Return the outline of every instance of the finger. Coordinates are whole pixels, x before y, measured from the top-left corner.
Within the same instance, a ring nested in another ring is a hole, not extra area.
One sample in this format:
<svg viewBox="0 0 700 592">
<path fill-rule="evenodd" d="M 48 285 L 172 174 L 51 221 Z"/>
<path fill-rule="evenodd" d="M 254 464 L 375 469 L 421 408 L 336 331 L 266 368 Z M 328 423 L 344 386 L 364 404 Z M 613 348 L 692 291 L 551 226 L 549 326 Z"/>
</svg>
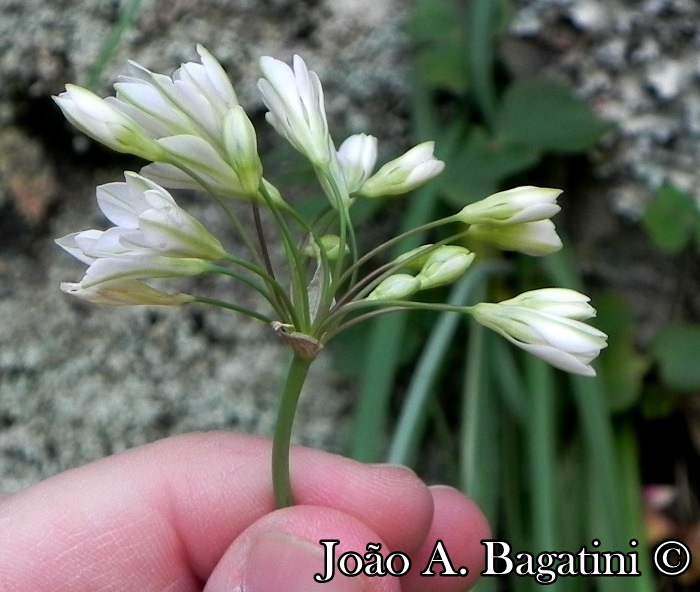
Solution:
<svg viewBox="0 0 700 592">
<path fill-rule="evenodd" d="M 0 502 L 0 589 L 30 589 L 36 592 L 112 590 L 113 581 L 121 581 L 123 589 L 188 591 L 199 590 L 228 546 L 252 523 L 273 510 L 269 465 L 271 444 L 264 439 L 227 433 L 191 434 L 158 442 L 56 476 Z M 429 527 L 432 514 L 432 496 L 419 479 L 409 471 L 393 467 L 364 465 L 328 453 L 294 447 L 291 460 L 293 489 L 298 503 L 333 507 L 363 522 L 392 548 L 417 548 Z"/>
<path fill-rule="evenodd" d="M 244 532 L 228 550 L 214 571 L 204 592 L 268 592 L 272 591 L 297 592 L 398 592 L 400 588 L 400 577 L 370 577 L 362 572 L 364 564 L 351 559 L 342 564 L 345 571 L 359 572 L 356 576 L 345 575 L 335 565 L 345 552 L 354 551 L 363 563 L 368 543 L 376 543 L 375 549 L 384 550 L 384 544 L 378 534 L 370 529 L 362 521 L 333 509 L 317 506 L 295 506 L 266 515 Z M 372 562 L 381 568 L 381 562 Z M 319 582 L 314 579 L 319 578 L 324 582 Z M 325 545 L 319 541 L 328 541 Z"/>
<path fill-rule="evenodd" d="M 443 486 L 430 487 L 434 502 L 434 511 L 431 528 L 419 550 L 412 555 L 414 567 L 401 584 L 406 592 L 458 592 L 466 590 L 473 586 L 484 567 L 484 551 L 479 541 L 490 538 L 490 528 L 485 518 L 477 506 L 460 492 L 452 488 Z M 461 568 L 469 570 L 467 575 L 460 575 Z M 436 541 L 442 541 L 439 547 Z M 437 574 L 430 577 L 429 573 Z"/>
</svg>

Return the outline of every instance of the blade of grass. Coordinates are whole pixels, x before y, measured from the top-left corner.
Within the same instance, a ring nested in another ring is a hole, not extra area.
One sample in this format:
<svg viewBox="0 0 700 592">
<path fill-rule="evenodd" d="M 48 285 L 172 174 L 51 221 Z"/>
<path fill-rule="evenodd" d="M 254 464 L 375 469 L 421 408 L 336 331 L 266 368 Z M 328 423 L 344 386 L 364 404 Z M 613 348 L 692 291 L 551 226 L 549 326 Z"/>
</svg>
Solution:
<svg viewBox="0 0 700 592">
<path fill-rule="evenodd" d="M 639 543 L 636 548 L 626 546 L 621 549 L 638 552 L 639 570 L 642 576 L 634 578 L 634 592 L 653 592 L 655 588 L 649 559 L 650 555 L 643 526 L 643 516 L 638 445 L 634 429 L 629 420 L 621 423 L 616 434 L 619 472 L 619 488 L 622 498 L 622 506 L 623 534 L 628 537 L 627 544 L 632 539 L 636 539 Z"/>
<path fill-rule="evenodd" d="M 128 0 L 123 7 L 118 20 L 115 24 L 110 34 L 105 41 L 95 62 L 88 71 L 85 86 L 91 90 L 95 90 L 98 84 L 99 80 L 107 66 L 114 57 L 123 36 L 138 16 L 140 12 L 142 0 Z"/>
<path fill-rule="evenodd" d="M 526 511 L 523 501 L 524 474 L 522 467 L 525 463 L 523 453 L 521 424 L 507 414 L 500 414 L 498 428 L 501 441 L 501 447 L 504 461 L 501 465 L 501 471 L 503 506 L 503 518 L 502 527 L 505 539 L 511 544 L 513 549 L 524 550 L 528 548 L 530 530 L 527 526 L 525 520 Z M 530 582 L 524 578 L 512 575 L 507 578 L 508 585 L 507 589 L 513 592 L 530 592 Z M 489 368 L 494 381 L 503 373 L 498 363 L 492 363 Z M 501 340 L 490 340 L 490 345 L 496 346 Z"/>
<path fill-rule="evenodd" d="M 434 384 L 438 373 L 443 364 L 447 350 L 451 347 L 455 331 L 463 316 L 457 313 L 451 312 L 441 314 L 438 321 L 434 324 L 418 362 L 406 394 L 390 448 L 388 462 L 397 464 L 414 465 L 428 418 L 427 410 L 434 392 Z M 453 287 L 447 302 L 452 305 L 461 305 L 469 303 L 472 292 L 486 279 L 489 270 L 485 265 L 473 269 Z"/>
<path fill-rule="evenodd" d="M 350 457 L 366 462 L 375 462 L 380 459 L 382 439 L 386 431 L 389 402 L 400 360 L 407 324 L 407 313 L 399 313 L 379 318 L 372 322 L 359 387 L 359 400 L 356 408 L 352 433 Z M 408 208 L 402 219 L 401 232 L 405 232 L 428 222 L 432 217 L 440 197 L 436 184 L 431 184 L 411 196 Z M 439 136 L 430 92 L 416 80 L 414 96 L 414 128 L 418 138 Z M 435 145 L 446 155 L 453 151 L 458 139 L 456 125 Z M 404 252 L 420 245 L 422 241 L 422 236 L 415 236 L 401 244 L 401 248 L 393 250 L 391 257 L 395 257 Z"/>
<path fill-rule="evenodd" d="M 495 533 L 497 529 L 498 506 L 501 488 L 499 477 L 501 472 L 496 399 L 489 392 L 490 383 L 488 374 L 485 370 L 484 360 L 487 349 L 485 342 L 488 338 L 485 328 L 470 319 L 469 326 L 470 330 L 466 352 L 460 442 L 460 460 L 461 470 L 460 487 L 481 509 Z M 478 592 L 495 592 L 499 583 L 493 578 L 483 578 L 474 589 Z M 483 292 L 479 295 L 483 299 Z"/>
<path fill-rule="evenodd" d="M 504 339 L 492 340 L 492 350 L 488 358 L 493 361 L 493 381 L 498 388 L 498 392 L 502 401 L 507 407 L 512 416 L 521 426 L 525 426 L 528 416 L 530 403 L 528 391 L 523 383 L 520 371 L 516 365 L 513 349 Z"/>
<path fill-rule="evenodd" d="M 466 41 L 465 54 L 465 65 L 467 72 L 467 80 L 473 92 L 473 98 L 488 128 L 493 129 L 496 117 L 497 95 L 495 86 L 494 69 L 495 58 L 493 36 L 499 3 L 492 0 L 471 0 L 463 5 L 463 36 Z"/>
<path fill-rule="evenodd" d="M 554 375 L 552 367 L 529 355 L 526 359 L 526 376 L 531 398 L 530 417 L 527 427 L 527 442 L 529 466 L 528 473 L 531 509 L 532 533 L 532 551 L 538 553 L 544 551 L 553 551 L 560 548 L 559 542 L 556 532 L 556 493 L 554 468 L 556 455 L 554 387 Z M 558 586 L 558 581 L 551 586 Z"/>
</svg>

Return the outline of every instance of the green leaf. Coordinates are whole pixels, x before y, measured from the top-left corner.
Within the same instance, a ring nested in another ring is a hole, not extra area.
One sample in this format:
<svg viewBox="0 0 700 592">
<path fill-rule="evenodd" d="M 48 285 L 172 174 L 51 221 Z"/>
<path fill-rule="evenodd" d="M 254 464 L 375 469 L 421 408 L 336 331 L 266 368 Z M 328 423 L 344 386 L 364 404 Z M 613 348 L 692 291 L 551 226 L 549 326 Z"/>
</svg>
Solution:
<svg viewBox="0 0 700 592">
<path fill-rule="evenodd" d="M 662 380 L 669 387 L 678 391 L 691 393 L 700 390 L 700 324 L 677 324 L 665 327 L 657 335 L 652 344 L 651 350 L 658 363 Z"/>
<path fill-rule="evenodd" d="M 657 247 L 665 253 L 677 253 L 683 250 L 695 236 L 696 239 L 700 238 L 700 213 L 691 195 L 673 186 L 663 186 L 657 190 L 654 200 L 647 206 L 642 219 L 642 225 Z"/>
<path fill-rule="evenodd" d="M 566 152 L 581 152 L 589 150 L 596 145 L 606 132 L 613 127 L 609 124 L 601 121 L 586 104 L 575 98 L 569 89 L 548 81 L 541 80 L 517 81 L 509 87 L 504 96 L 497 122 L 497 137 L 505 143 L 520 144 L 543 151 Z"/>
<path fill-rule="evenodd" d="M 529 147 L 502 143 L 489 138 L 483 129 L 475 128 L 469 136 L 463 148 L 452 158 L 448 160 L 445 172 L 440 176 L 441 187 L 448 202 L 455 207 L 461 207 L 491 194 L 498 190 L 505 179 L 529 168 L 538 162 L 541 153 Z"/>
<path fill-rule="evenodd" d="M 426 41 L 431 42 L 449 35 L 458 33 L 458 13 L 456 3 L 452 0 L 418 0 L 406 24 L 407 31 L 415 41 Z"/>
<path fill-rule="evenodd" d="M 447 40 L 441 43 L 437 43 L 418 49 L 416 53 L 416 66 L 418 74 L 424 83 L 434 88 L 445 90 L 458 94 L 463 94 L 467 89 L 467 76 L 462 60 L 462 48 L 458 40 Z"/>
<path fill-rule="evenodd" d="M 631 408 L 638 400 L 641 394 L 643 378 L 649 366 L 648 359 L 637 351 L 634 344 L 635 320 L 628 303 L 618 295 L 610 293 L 596 298 L 595 303 L 598 314 L 596 326 L 608 334 L 608 347 L 600 356 L 599 367 L 606 386 L 609 407 L 614 413 Z"/>
<path fill-rule="evenodd" d="M 416 69 L 423 82 L 431 87 L 450 91 L 460 95 L 467 90 L 466 70 L 463 61 L 464 48 L 458 25 L 459 21 L 456 4 L 452 1 L 419 0 L 407 22 L 407 30 L 416 42 Z"/>
</svg>

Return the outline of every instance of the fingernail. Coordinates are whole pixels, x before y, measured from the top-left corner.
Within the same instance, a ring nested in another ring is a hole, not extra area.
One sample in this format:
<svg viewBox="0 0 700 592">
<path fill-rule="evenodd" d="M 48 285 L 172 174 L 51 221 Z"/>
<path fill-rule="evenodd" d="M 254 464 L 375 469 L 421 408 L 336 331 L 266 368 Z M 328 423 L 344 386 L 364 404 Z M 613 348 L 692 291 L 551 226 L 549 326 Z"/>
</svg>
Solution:
<svg viewBox="0 0 700 592">
<path fill-rule="evenodd" d="M 278 533 L 261 533 L 251 544 L 247 557 L 243 588 L 243 592 L 311 592 L 317 590 L 327 592 L 366 592 L 366 587 L 358 577 L 348 577 L 336 573 L 333 578 L 324 583 L 319 583 L 314 580 L 314 574 L 320 574 L 319 578 L 323 579 L 327 577 L 325 563 L 326 559 L 323 546 L 314 544 L 309 541 L 291 535 Z"/>
</svg>

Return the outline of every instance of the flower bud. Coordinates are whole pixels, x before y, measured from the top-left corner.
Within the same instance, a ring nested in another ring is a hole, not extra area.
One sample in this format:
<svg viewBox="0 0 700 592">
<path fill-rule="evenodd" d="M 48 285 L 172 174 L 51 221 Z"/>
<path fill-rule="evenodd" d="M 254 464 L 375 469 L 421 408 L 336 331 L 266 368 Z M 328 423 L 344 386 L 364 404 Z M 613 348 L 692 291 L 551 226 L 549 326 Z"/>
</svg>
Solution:
<svg viewBox="0 0 700 592">
<path fill-rule="evenodd" d="M 562 243 L 551 220 L 539 220 L 539 221 L 508 225 L 486 224 L 476 224 L 471 226 L 465 234 L 469 237 L 490 244 L 500 249 L 508 251 L 516 251 L 535 256 L 547 255 L 562 249 Z"/>
<path fill-rule="evenodd" d="M 340 249 L 340 237 L 336 235 L 324 235 L 318 239 L 318 244 L 310 244 L 305 247 L 303 253 L 310 258 L 320 258 L 318 251 L 320 248 L 325 254 L 326 258 L 330 261 L 337 261 Z M 346 243 L 344 251 L 346 256 L 349 252 L 349 248 Z"/>
<path fill-rule="evenodd" d="M 427 289 L 450 284 L 462 276 L 474 260 L 475 254 L 463 247 L 452 245 L 444 245 L 436 249 L 428 256 L 426 261 L 417 277 L 421 283 L 421 289 Z"/>
<path fill-rule="evenodd" d="M 498 303 L 479 303 L 471 308 L 471 313 L 479 323 L 497 332 L 520 348 L 565 371 L 592 377 L 595 373 L 590 364 L 607 345 L 607 336 L 597 329 L 582 323 L 579 319 L 593 317 L 596 311 L 587 304 L 588 297 L 570 290 L 547 289 L 528 292 L 515 298 Z"/>
<path fill-rule="evenodd" d="M 430 254 L 431 250 L 432 244 L 426 244 L 410 250 L 394 259 L 393 263 L 413 271 L 420 271 L 425 264 Z"/>
<path fill-rule="evenodd" d="M 466 206 L 453 218 L 468 224 L 485 224 L 508 225 L 525 223 L 548 219 L 560 211 L 560 207 L 555 203 L 562 191 L 557 189 L 542 188 L 530 186 L 524 186 L 500 192 Z"/>
<path fill-rule="evenodd" d="M 358 190 L 371 175 L 377 160 L 377 138 L 373 136 L 365 134 L 356 134 L 347 138 L 340 146 L 337 153 L 339 163 L 345 178 L 348 191 L 351 194 Z"/>
<path fill-rule="evenodd" d="M 406 298 L 421 289 L 421 281 L 415 277 L 407 274 L 396 274 L 386 277 L 366 298 L 366 300 L 396 300 Z"/>
<path fill-rule="evenodd" d="M 358 193 L 365 197 L 375 197 L 379 196 L 404 194 L 416 188 L 443 171 L 444 163 L 433 156 L 434 142 L 425 142 L 414 147 L 399 157 L 386 164 L 382 167 L 360 187 Z"/>
</svg>

